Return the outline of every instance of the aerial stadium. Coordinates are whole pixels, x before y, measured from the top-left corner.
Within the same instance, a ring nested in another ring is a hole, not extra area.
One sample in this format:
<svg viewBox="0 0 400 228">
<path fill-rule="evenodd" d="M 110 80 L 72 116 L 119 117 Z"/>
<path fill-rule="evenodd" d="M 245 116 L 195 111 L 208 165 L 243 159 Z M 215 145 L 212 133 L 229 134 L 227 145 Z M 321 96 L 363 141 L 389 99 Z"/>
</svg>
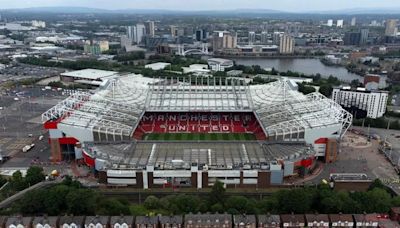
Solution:
<svg viewBox="0 0 400 228">
<path fill-rule="evenodd" d="M 49 133 L 52 161 L 59 161 L 70 154 L 93 169 L 98 176 L 100 182 L 112 185 L 124 185 L 147 189 L 171 186 L 178 187 L 206 188 L 212 186 L 217 180 L 221 181 L 228 187 L 247 187 L 266 188 L 270 186 L 282 184 L 285 178 L 305 174 L 314 168 L 316 159 L 334 161 L 338 143 L 352 123 L 352 116 L 339 105 L 317 92 L 305 95 L 297 91 L 297 83 L 283 78 L 277 81 L 261 85 L 248 85 L 243 80 L 220 78 L 146 78 L 139 75 L 129 74 L 116 76 L 103 81 L 98 88 L 92 92 L 77 92 L 42 114 L 42 120 Z"/>
</svg>

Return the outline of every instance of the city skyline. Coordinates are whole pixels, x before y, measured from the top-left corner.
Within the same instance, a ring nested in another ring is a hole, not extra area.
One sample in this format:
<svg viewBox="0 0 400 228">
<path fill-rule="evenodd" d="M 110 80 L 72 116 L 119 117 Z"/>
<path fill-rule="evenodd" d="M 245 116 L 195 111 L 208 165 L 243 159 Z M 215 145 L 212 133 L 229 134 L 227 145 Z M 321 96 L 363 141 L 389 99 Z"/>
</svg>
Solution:
<svg viewBox="0 0 400 228">
<path fill-rule="evenodd" d="M 191 0 L 183 1 L 186 3 L 190 2 L 190 4 L 182 4 L 183 0 L 153 0 L 149 1 L 127 0 L 118 0 L 111 2 L 108 0 L 98 0 L 94 1 L 86 0 L 32 0 L 26 1 L 18 0 L 14 1 L 0 0 L 1 9 L 30 8 L 31 7 L 58 7 L 62 6 L 77 7 L 84 7 L 115 10 L 132 9 L 147 9 L 170 10 L 186 11 L 197 10 L 223 10 L 246 9 L 266 9 L 291 12 L 301 12 L 324 11 L 337 10 L 360 9 L 372 9 L 376 8 L 381 9 L 387 9 L 400 8 L 400 2 L 392 0 L 372 1 L 374 0 L 358 0 L 352 1 L 340 0 L 336 1 L 334 5 L 328 4 L 322 0 L 302 0 L 298 1 L 292 0 L 282 0 L 278 2 L 274 1 L 252 0 L 248 1 L 236 0 L 215 0 L 217 1 L 205 0 L 199 1 Z"/>
</svg>

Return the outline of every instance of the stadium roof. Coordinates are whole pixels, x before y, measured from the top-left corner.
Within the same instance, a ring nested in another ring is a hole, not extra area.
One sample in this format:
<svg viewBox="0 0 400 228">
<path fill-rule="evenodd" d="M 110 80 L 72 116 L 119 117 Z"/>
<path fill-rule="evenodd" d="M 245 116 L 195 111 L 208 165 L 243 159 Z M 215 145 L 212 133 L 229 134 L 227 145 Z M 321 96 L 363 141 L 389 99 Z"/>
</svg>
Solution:
<svg viewBox="0 0 400 228">
<path fill-rule="evenodd" d="M 251 111 L 252 102 L 249 91 L 249 87 L 242 81 L 238 80 L 234 80 L 210 78 L 203 78 L 187 79 L 182 77 L 180 78 L 165 80 L 161 83 L 151 84 L 146 106 L 148 111 Z"/>
<path fill-rule="evenodd" d="M 263 126 L 267 136 L 271 139 L 279 140 L 292 139 L 296 138 L 300 139 L 304 138 L 305 129 L 309 129 L 325 127 L 337 125 L 341 125 L 341 131 L 337 134 L 342 136 L 350 126 L 352 122 L 352 115 L 343 109 L 340 105 L 318 93 L 313 93 L 305 95 L 297 91 L 293 85 L 289 80 L 278 80 L 278 81 L 255 87 L 251 89 L 255 113 Z"/>
<path fill-rule="evenodd" d="M 349 127 L 352 121 L 352 116 L 333 101 L 318 93 L 313 93 L 305 95 L 297 91 L 297 84 L 285 79 L 262 85 L 249 86 L 240 80 L 230 80 L 218 78 L 201 78 L 189 79 L 185 78 L 165 79 L 151 79 L 136 75 L 127 75 L 108 80 L 92 94 L 82 92 L 72 95 L 43 114 L 42 119 L 46 121 L 50 120 L 61 119 L 61 124 L 83 128 L 94 132 L 95 141 L 116 141 L 129 139 L 132 135 L 135 128 L 144 111 L 208 111 L 213 112 L 226 111 L 233 112 L 254 111 L 269 140 L 286 141 L 284 140 L 304 141 L 306 129 L 322 128 L 331 126 L 335 129 L 340 129 L 337 135 L 342 136 Z"/>
<path fill-rule="evenodd" d="M 238 169 L 246 167 L 256 169 L 260 169 L 262 165 L 267 165 L 278 160 L 292 161 L 301 160 L 300 158 L 304 158 L 314 154 L 312 150 L 303 144 L 289 143 L 275 143 L 271 144 L 267 143 L 249 142 L 226 142 L 204 141 L 195 143 L 181 142 L 153 142 L 148 141 L 136 143 L 121 143 L 117 144 L 113 143 L 105 143 L 86 145 L 92 149 L 86 151 L 96 151 L 96 157 L 111 162 L 110 166 L 120 164 L 128 165 L 132 168 L 141 169 L 149 165 L 153 166 L 157 169 L 189 168 L 194 162 L 200 166 L 206 166 L 211 169 Z"/>
</svg>

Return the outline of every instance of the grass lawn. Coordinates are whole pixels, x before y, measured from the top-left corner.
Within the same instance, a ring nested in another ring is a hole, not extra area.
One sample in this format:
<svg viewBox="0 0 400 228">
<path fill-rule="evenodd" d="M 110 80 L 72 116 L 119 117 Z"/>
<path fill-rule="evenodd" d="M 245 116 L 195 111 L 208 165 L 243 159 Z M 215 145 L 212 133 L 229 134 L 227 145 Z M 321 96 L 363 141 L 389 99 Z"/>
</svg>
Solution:
<svg viewBox="0 0 400 228">
<path fill-rule="evenodd" d="M 210 141 L 229 141 L 234 140 L 239 141 L 256 140 L 255 136 L 251 134 L 243 133 L 149 133 L 151 134 L 146 134 L 144 137 L 145 140 L 149 140 L 172 141 L 203 141 L 201 140 Z"/>
</svg>

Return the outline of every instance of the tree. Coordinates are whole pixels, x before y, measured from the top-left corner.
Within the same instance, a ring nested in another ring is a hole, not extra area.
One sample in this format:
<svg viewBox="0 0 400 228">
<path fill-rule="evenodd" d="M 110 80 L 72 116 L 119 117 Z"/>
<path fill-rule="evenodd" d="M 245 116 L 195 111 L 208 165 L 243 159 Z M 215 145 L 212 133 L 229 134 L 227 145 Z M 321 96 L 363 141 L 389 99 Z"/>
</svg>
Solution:
<svg viewBox="0 0 400 228">
<path fill-rule="evenodd" d="M 374 188 L 373 190 L 367 192 L 367 195 L 368 201 L 365 206 L 367 207 L 368 212 L 386 213 L 389 211 L 391 204 L 391 197 L 387 191 L 386 193 L 386 190 L 378 188 Z"/>
<path fill-rule="evenodd" d="M 302 83 L 298 83 L 298 91 L 306 95 L 310 93 L 312 93 L 316 91 L 314 87 L 306 85 Z"/>
<path fill-rule="evenodd" d="M 222 213 L 224 212 L 224 208 L 222 204 L 218 203 L 214 204 L 213 204 L 210 209 L 212 209 L 210 210 L 214 213 Z"/>
<path fill-rule="evenodd" d="M 224 206 L 226 188 L 225 190 L 224 185 L 224 184 L 218 180 L 214 183 L 214 184 L 210 193 L 209 197 L 209 201 L 210 205 L 213 205 L 218 203 Z"/>
<path fill-rule="evenodd" d="M 65 185 L 58 185 L 51 188 L 49 189 L 46 194 L 46 198 L 44 199 L 45 211 L 48 215 L 58 215 L 63 212 L 67 205 L 66 201 L 66 197 L 71 190 L 71 188 Z"/>
<path fill-rule="evenodd" d="M 86 189 L 75 189 L 71 191 L 70 191 L 66 197 L 66 201 L 68 213 L 75 215 L 90 215 L 94 214 L 95 210 L 96 202 L 97 198 L 96 193 L 95 195 L 93 191 Z"/>
<path fill-rule="evenodd" d="M 329 97 L 331 96 L 332 92 L 333 89 L 331 85 L 327 84 L 324 84 L 320 86 L 319 92 L 324 95 L 324 96 Z"/>
<path fill-rule="evenodd" d="M 248 207 L 248 200 L 246 197 L 242 196 L 232 196 L 228 198 L 226 202 L 226 209 L 233 209 L 239 213 L 244 214 L 242 213 L 247 213 Z"/>
<path fill-rule="evenodd" d="M 377 179 L 375 179 L 372 183 L 369 188 L 369 190 L 373 190 L 374 188 L 378 188 L 385 189 L 385 185 L 383 184 L 381 180 Z"/>
<path fill-rule="evenodd" d="M 156 197 L 151 195 L 146 198 L 144 202 L 144 206 L 148 209 L 159 209 L 161 205 L 160 204 L 160 200 Z"/>
<path fill-rule="evenodd" d="M 103 215 L 109 215 L 113 216 L 122 215 L 129 215 L 130 213 L 129 207 L 128 206 L 123 204 L 122 202 L 117 199 L 113 198 L 109 198 L 111 199 L 107 199 L 103 200 L 98 204 L 96 214 Z"/>
<path fill-rule="evenodd" d="M 283 190 L 278 192 L 277 195 L 279 201 L 279 205 L 280 213 L 305 213 L 309 211 L 310 211 L 313 201 L 313 197 L 312 192 L 307 189 L 296 189 L 292 190 Z"/>
<path fill-rule="evenodd" d="M 180 212 L 183 213 L 197 213 L 199 210 L 200 198 L 196 196 L 185 195 L 183 194 L 184 195 L 179 195 L 175 198 L 174 203 L 177 207 Z"/>
<path fill-rule="evenodd" d="M 355 79 L 350 82 L 350 86 L 354 88 L 362 86 L 362 85 L 359 80 Z"/>
<path fill-rule="evenodd" d="M 25 179 L 28 184 L 32 186 L 33 185 L 42 181 L 45 180 L 45 176 L 43 173 L 43 168 L 36 166 L 31 166 L 27 171 L 27 173 Z"/>
<path fill-rule="evenodd" d="M 23 177 L 22 178 L 22 174 L 19 170 L 15 172 L 14 172 L 11 179 L 10 183 L 12 188 L 16 191 L 20 191 L 28 187 L 27 181 L 26 183 Z"/>
<path fill-rule="evenodd" d="M 31 215 L 44 212 L 45 210 L 45 206 L 43 202 L 44 202 L 47 196 L 46 191 L 40 190 L 33 190 L 35 191 L 27 192 L 26 194 L 20 202 L 19 205 L 19 211 L 24 214 L 28 214 Z"/>
</svg>

